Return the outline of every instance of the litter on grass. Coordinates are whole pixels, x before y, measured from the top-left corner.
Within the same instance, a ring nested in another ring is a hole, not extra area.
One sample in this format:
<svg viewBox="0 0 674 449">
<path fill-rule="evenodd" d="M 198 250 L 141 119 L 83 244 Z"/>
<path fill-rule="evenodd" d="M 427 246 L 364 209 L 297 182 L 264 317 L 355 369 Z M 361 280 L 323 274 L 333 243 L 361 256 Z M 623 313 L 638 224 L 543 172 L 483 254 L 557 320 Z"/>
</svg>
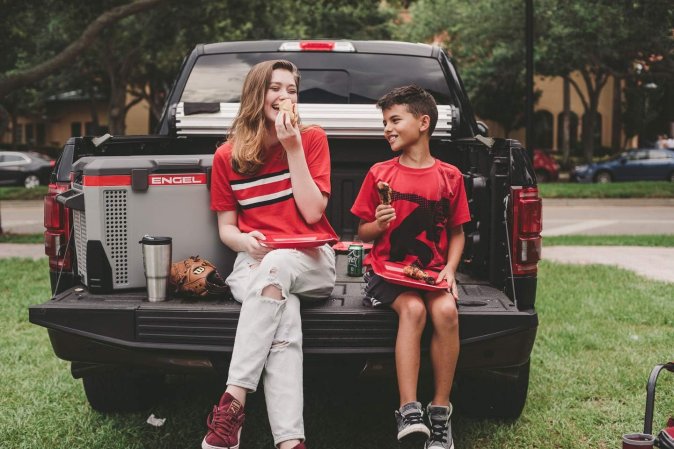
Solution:
<svg viewBox="0 0 674 449">
<path fill-rule="evenodd" d="M 153 414 L 151 414 L 148 418 L 146 422 L 151 425 L 155 427 L 159 427 L 164 425 L 166 418 L 158 418 Z"/>
</svg>

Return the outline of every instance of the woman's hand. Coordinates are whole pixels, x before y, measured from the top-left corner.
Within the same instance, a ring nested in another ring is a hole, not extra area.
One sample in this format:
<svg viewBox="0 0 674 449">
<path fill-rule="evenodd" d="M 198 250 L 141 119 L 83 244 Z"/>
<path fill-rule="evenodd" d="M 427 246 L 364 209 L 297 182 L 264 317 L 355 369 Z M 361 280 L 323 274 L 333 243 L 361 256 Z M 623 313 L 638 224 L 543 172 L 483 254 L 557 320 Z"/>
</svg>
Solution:
<svg viewBox="0 0 674 449">
<path fill-rule="evenodd" d="M 256 260 L 261 261 L 266 254 L 273 249 L 260 245 L 260 240 L 264 240 L 267 238 L 260 232 L 256 230 L 247 233 L 241 233 L 242 245 L 247 253 Z"/>
<path fill-rule="evenodd" d="M 448 291 L 450 292 L 455 300 L 458 300 L 458 290 L 455 277 L 455 273 L 450 270 L 446 265 L 440 272 L 436 280 L 436 284 L 446 280 L 449 285 Z"/>
<path fill-rule="evenodd" d="M 288 113 L 280 110 L 276 117 L 275 126 L 277 137 L 279 141 L 282 145 L 286 152 L 290 153 L 291 152 L 297 151 L 302 149 L 301 136 L 300 130 L 298 124 L 293 125 Z"/>
<path fill-rule="evenodd" d="M 375 211 L 375 222 L 380 231 L 385 231 L 396 218 L 395 209 L 390 205 L 379 204 Z"/>
</svg>

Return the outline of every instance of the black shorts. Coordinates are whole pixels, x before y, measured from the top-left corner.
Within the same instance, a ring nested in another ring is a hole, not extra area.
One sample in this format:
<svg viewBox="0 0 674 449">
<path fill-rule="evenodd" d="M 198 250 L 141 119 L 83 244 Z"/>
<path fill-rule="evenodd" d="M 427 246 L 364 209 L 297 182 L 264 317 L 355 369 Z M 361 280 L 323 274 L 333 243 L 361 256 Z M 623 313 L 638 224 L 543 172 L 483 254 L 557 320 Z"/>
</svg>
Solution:
<svg viewBox="0 0 674 449">
<path fill-rule="evenodd" d="M 391 305 L 400 294 L 411 291 L 418 292 L 423 299 L 426 291 L 396 284 L 390 283 L 369 269 L 363 277 L 366 284 L 364 289 L 363 304 L 370 307 L 381 307 L 385 305 Z"/>
</svg>

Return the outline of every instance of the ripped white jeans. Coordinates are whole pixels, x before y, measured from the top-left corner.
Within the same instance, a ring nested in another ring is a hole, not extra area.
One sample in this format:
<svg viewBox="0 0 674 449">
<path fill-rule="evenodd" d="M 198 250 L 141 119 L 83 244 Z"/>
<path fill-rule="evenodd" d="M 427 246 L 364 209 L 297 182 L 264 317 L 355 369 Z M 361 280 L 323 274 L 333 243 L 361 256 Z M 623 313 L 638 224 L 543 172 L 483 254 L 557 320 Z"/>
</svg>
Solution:
<svg viewBox="0 0 674 449">
<path fill-rule="evenodd" d="M 260 263 L 241 251 L 237 256 L 232 273 L 227 280 L 234 298 L 242 304 L 229 371 L 227 383 L 255 391 L 262 376 L 269 420 L 275 444 L 292 439 L 304 440 L 302 326 L 300 312 L 300 299 L 316 299 L 329 297 L 335 285 L 335 254 L 331 247 L 325 245 L 317 248 L 301 249 L 277 249 L 269 252 Z M 262 296 L 262 290 L 271 285 L 281 289 L 282 300 Z"/>
</svg>

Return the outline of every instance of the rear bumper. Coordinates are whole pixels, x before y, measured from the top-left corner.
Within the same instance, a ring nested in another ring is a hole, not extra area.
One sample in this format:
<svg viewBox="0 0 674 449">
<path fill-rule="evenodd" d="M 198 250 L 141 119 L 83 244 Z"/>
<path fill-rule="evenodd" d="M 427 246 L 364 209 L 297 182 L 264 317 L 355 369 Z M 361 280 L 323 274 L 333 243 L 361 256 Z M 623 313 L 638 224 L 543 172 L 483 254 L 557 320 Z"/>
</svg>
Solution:
<svg viewBox="0 0 674 449">
<path fill-rule="evenodd" d="M 143 291 L 129 292 L 112 296 L 92 295 L 80 288 L 72 288 L 43 304 L 30 306 L 29 313 L 30 322 L 47 328 L 55 354 L 64 360 L 95 364 L 123 365 L 139 368 L 178 373 L 219 370 L 228 364 L 234 340 L 240 305 L 232 300 L 202 301 L 194 300 L 172 300 L 160 303 L 147 303 Z M 302 311 L 305 360 L 323 362 L 345 360 L 365 363 L 393 359 L 397 326 L 396 314 L 389 309 L 372 309 L 360 305 L 359 295 L 352 294 L 361 288 L 358 283 L 337 284 L 335 292 L 343 291 L 343 296 L 333 294 L 330 299 L 304 307 Z M 538 321 L 536 310 L 519 311 L 501 292 L 486 285 L 462 285 L 462 299 L 459 304 L 461 349 L 459 369 L 493 368 L 520 365 L 528 359 L 534 343 Z M 429 326 L 424 335 L 423 352 L 427 352 L 431 331 Z"/>
</svg>

